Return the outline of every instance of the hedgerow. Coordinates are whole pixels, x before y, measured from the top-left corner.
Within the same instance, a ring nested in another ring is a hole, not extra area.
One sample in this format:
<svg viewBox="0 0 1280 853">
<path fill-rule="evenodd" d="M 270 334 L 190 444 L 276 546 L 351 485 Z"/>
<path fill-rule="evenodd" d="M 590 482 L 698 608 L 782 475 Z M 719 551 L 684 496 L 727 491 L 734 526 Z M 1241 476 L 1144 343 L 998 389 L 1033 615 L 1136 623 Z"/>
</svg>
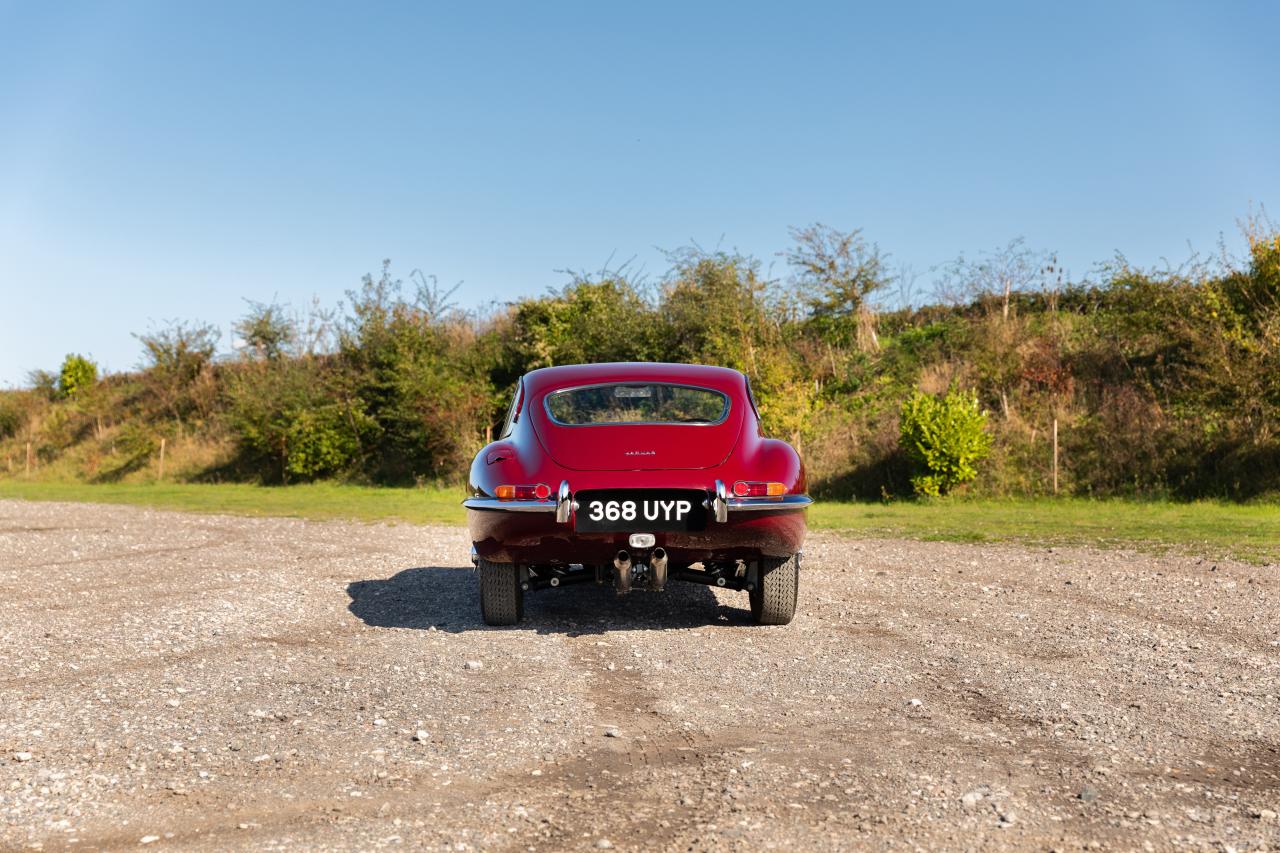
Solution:
<svg viewBox="0 0 1280 853">
<path fill-rule="evenodd" d="M 514 381 L 526 370 L 557 364 L 621 360 L 664 360 L 720 364 L 744 371 L 751 381 L 767 432 L 794 442 L 806 457 L 812 490 L 821 496 L 877 498 L 967 490 L 979 494 L 1039 494 L 1053 491 L 1056 424 L 1059 491 L 1066 494 L 1249 498 L 1280 493 L 1280 234 L 1254 221 L 1243 259 L 1143 271 L 1117 259 L 1091 281 L 1067 281 L 1052 256 L 1030 252 L 1020 243 L 947 266 L 928 299 L 914 298 L 877 249 L 858 234 L 816 226 L 796 231 L 789 277 L 771 277 L 751 257 L 693 249 L 672 253 L 670 271 L 652 283 L 618 270 L 572 277 L 558 290 L 480 312 L 460 310 L 434 281 L 415 272 L 406 283 L 386 265 L 349 294 L 344 310 L 292 312 L 285 306 L 254 303 L 235 329 L 236 354 L 218 357 L 219 330 L 202 323 L 172 323 L 139 336 L 146 358 L 137 372 L 96 378 L 70 357 L 61 375 L 33 372 L 34 390 L 0 393 L 0 450 L 10 471 L 22 471 L 27 440 L 39 465 L 81 454 L 87 469 L 147 477 L 161 435 L 205 437 L 228 448 L 220 463 L 184 476 L 283 482 L 330 477 L 372 483 L 456 482 L 501 421 Z M 922 306 L 889 308 L 896 287 L 899 301 L 926 302 Z"/>
</svg>

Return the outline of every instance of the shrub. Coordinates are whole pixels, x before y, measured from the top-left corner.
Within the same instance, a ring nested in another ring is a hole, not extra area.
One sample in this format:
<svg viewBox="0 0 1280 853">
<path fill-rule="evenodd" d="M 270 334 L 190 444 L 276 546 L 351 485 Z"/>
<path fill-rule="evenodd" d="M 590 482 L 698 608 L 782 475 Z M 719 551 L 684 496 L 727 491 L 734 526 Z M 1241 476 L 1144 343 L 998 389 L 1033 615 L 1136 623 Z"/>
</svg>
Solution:
<svg viewBox="0 0 1280 853">
<path fill-rule="evenodd" d="M 345 419 L 342 409 L 334 403 L 317 408 L 296 410 L 290 413 L 292 418 L 284 430 L 284 445 L 288 448 L 284 466 L 289 476 L 300 479 L 308 479 L 337 472 L 348 466 L 358 453 L 360 445 L 356 436 Z"/>
<path fill-rule="evenodd" d="M 240 446 L 244 461 L 281 483 L 342 473 L 356 462 L 361 449 L 362 434 L 366 436 L 376 427 L 363 413 L 357 399 L 344 406 L 329 385 L 330 378 L 319 363 L 306 359 L 244 364 L 228 377 L 229 425 Z"/>
<path fill-rule="evenodd" d="M 58 377 L 48 370 L 37 369 L 29 372 L 27 376 L 28 383 L 37 396 L 48 401 L 55 401 L 58 396 Z"/>
<path fill-rule="evenodd" d="M 63 397 L 74 397 L 78 393 L 91 386 L 97 381 L 97 367 L 94 362 L 78 354 L 68 354 L 61 367 L 58 382 L 58 390 Z"/>
<path fill-rule="evenodd" d="M 208 373 L 220 334 L 216 326 L 207 324 L 170 321 L 168 325 L 151 333 L 134 335 L 144 347 L 143 377 L 148 393 L 158 410 L 180 421 L 193 413 L 202 418 L 209 414 L 211 393 L 208 387 L 213 382 Z"/>
<path fill-rule="evenodd" d="M 441 291 L 428 279 L 419 279 L 412 299 L 403 295 L 403 282 L 393 278 L 385 264 L 381 277 L 366 276 L 360 291 L 349 293 L 351 314 L 340 330 L 335 382 L 343 406 L 366 418 L 370 426 L 362 454 L 364 472 L 378 482 L 406 484 L 425 479 L 451 478 L 466 470 L 469 459 L 483 443 L 485 425 L 490 422 L 493 391 L 486 378 L 486 366 L 477 358 L 476 331 L 466 316 L 448 306 L 448 291 Z"/>
<path fill-rule="evenodd" d="M 776 283 L 763 278 L 757 262 L 750 258 L 721 252 L 707 253 L 695 248 L 672 253 L 675 265 L 665 282 L 655 319 L 667 341 L 654 353 L 662 360 L 718 365 L 740 370 L 749 378 L 765 434 L 787 439 L 803 450 L 803 442 L 811 433 L 818 386 L 805 372 L 797 342 L 783 332 L 785 322 L 794 326 L 795 305 Z"/>
<path fill-rule="evenodd" d="M 660 332 L 641 293 L 633 283 L 621 276 L 596 280 L 579 276 L 560 292 L 538 298 L 521 300 L 514 308 L 515 345 L 525 369 L 557 365 L 606 361 L 648 360 L 660 354 Z"/>
<path fill-rule="evenodd" d="M 92 479 L 97 482 L 115 482 L 134 472 L 141 470 L 148 465 L 159 447 L 159 438 L 150 425 L 139 422 L 131 422 L 122 426 L 111 441 L 111 452 Z"/>
<path fill-rule="evenodd" d="M 991 449 L 991 437 L 985 430 L 987 415 L 979 406 L 976 395 L 951 392 L 941 398 L 918 392 L 903 403 L 901 415 L 900 444 L 917 471 L 910 480 L 918 496 L 943 496 L 957 487 L 972 481 L 977 475 L 977 463 L 986 458 Z"/>
<path fill-rule="evenodd" d="M 19 433 L 25 421 L 25 417 L 14 401 L 7 399 L 0 399 L 0 441 L 14 437 Z"/>
</svg>

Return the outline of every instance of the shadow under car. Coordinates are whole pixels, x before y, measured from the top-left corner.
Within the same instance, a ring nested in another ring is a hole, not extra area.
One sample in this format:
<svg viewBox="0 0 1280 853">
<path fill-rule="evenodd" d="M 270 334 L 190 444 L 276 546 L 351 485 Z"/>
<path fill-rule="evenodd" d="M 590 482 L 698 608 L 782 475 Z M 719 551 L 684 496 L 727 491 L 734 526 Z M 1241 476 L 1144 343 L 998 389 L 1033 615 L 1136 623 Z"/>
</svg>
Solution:
<svg viewBox="0 0 1280 853">
<path fill-rule="evenodd" d="M 457 633 L 473 630 L 533 630 L 540 634 L 597 634 L 612 630 L 651 630 L 751 623 L 746 594 L 741 594 L 742 608 L 721 603 L 709 586 L 689 583 L 671 583 L 662 593 L 639 590 L 618 597 L 612 587 L 586 583 L 528 593 L 524 599 L 524 622 L 506 629 L 487 627 L 480 617 L 478 583 L 474 570 L 464 567 L 418 567 L 405 569 L 388 578 L 353 581 L 347 588 L 350 612 L 370 627 L 428 629 Z"/>
</svg>

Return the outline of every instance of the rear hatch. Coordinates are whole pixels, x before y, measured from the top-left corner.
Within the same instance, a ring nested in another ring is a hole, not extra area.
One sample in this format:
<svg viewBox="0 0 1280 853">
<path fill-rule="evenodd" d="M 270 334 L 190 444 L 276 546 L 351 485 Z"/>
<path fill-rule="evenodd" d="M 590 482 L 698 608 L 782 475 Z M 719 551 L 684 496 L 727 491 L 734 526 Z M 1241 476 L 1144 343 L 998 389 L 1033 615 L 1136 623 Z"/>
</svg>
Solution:
<svg viewBox="0 0 1280 853">
<path fill-rule="evenodd" d="M 570 425 L 553 419 L 547 408 L 539 400 L 534 412 L 533 424 L 538 437 L 547 452 L 559 465 L 572 470 L 595 471 L 704 469 L 719 466 L 729 457 L 737 443 L 743 420 L 741 405 L 730 405 L 723 419 L 715 423 L 619 423 Z"/>
</svg>

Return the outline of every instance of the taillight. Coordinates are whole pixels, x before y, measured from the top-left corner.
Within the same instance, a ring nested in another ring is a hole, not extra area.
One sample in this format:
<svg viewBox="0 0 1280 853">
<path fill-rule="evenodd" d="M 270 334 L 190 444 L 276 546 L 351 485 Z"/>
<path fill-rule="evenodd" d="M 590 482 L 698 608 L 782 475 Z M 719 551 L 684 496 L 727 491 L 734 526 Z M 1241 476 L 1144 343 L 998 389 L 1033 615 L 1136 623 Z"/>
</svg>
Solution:
<svg viewBox="0 0 1280 853">
<path fill-rule="evenodd" d="M 496 497 L 501 500 L 546 500 L 550 497 L 551 491 L 549 486 L 540 483 L 528 485 L 500 485 L 496 487 L 495 492 Z"/>
<path fill-rule="evenodd" d="M 781 482 L 737 481 L 733 487 L 734 496 L 751 498 L 758 497 L 770 497 L 781 496 L 786 493 L 786 486 Z"/>
</svg>

